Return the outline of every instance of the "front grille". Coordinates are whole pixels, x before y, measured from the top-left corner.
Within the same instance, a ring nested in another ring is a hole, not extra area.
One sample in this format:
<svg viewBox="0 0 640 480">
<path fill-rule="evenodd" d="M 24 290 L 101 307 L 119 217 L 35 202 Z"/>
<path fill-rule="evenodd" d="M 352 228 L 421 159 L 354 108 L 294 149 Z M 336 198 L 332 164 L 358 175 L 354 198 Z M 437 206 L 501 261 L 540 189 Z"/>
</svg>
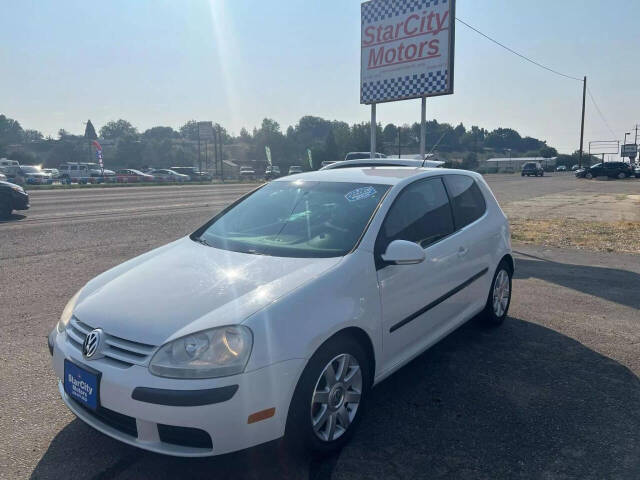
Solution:
<svg viewBox="0 0 640 480">
<path fill-rule="evenodd" d="M 145 365 L 149 362 L 149 357 L 156 347 L 151 345 L 135 342 L 111 335 L 105 332 L 105 345 L 102 350 L 105 357 L 103 360 L 114 366 L 122 368 L 127 368 L 133 365 Z M 95 328 L 80 321 L 75 316 L 71 318 L 66 330 L 68 342 L 81 353 L 82 345 L 87 334 Z"/>
<path fill-rule="evenodd" d="M 210 435 L 203 430 L 194 428 L 157 424 L 160 440 L 163 442 L 176 445 L 188 447 L 212 449 L 212 441 Z"/>
<path fill-rule="evenodd" d="M 73 398 L 69 397 L 72 402 L 78 407 L 101 422 L 127 435 L 137 438 L 138 432 L 135 418 L 122 414 L 116 412 L 100 406 L 95 410 L 90 409 L 78 402 Z"/>
</svg>

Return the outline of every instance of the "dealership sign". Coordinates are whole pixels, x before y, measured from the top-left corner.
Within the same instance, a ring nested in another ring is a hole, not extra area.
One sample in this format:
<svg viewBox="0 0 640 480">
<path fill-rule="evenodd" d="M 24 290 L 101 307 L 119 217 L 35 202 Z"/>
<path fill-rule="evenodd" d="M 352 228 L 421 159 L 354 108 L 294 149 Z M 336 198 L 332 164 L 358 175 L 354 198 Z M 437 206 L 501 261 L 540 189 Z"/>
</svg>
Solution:
<svg viewBox="0 0 640 480">
<path fill-rule="evenodd" d="M 371 0 L 361 4 L 361 103 L 368 104 L 423 97 L 449 94 L 453 94 L 453 78 L 455 11 L 455 0 Z"/>
<path fill-rule="evenodd" d="M 623 144 L 621 148 L 621 157 L 624 157 L 635 158 L 636 154 L 637 154 L 638 146 L 635 144 Z"/>
</svg>

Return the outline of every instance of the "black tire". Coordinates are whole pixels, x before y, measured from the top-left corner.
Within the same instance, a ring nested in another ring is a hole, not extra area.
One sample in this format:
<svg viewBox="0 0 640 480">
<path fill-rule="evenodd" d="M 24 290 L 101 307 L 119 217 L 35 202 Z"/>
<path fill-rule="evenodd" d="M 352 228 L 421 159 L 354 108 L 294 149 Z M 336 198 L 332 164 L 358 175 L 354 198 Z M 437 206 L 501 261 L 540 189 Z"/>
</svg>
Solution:
<svg viewBox="0 0 640 480">
<path fill-rule="evenodd" d="M 288 446 L 294 450 L 321 456 L 340 449 L 349 441 L 362 418 L 370 392 L 372 381 L 371 362 L 364 347 L 351 335 L 345 334 L 333 338 L 324 343 L 315 353 L 308 362 L 297 384 L 290 406 L 286 426 L 285 441 Z M 314 431 L 312 423 L 312 399 L 317 385 L 326 366 L 334 359 L 343 354 L 348 354 L 355 358 L 360 366 L 362 378 L 362 385 L 360 399 L 354 417 L 346 430 L 337 439 L 330 441 L 320 439 Z"/>
<path fill-rule="evenodd" d="M 592 179 L 593 178 L 593 174 L 589 172 L 584 175 L 584 178 L 588 179 Z"/>
<path fill-rule="evenodd" d="M 509 264 L 506 260 L 502 260 L 496 269 L 491 285 L 486 304 L 481 316 L 482 320 L 487 324 L 496 326 L 502 324 L 508 313 L 512 294 L 512 280 L 513 272 Z M 503 270 L 508 277 L 508 283 L 509 291 L 508 300 L 503 312 L 499 316 L 496 312 L 493 305 L 493 297 L 494 289 L 498 276 Z"/>
<path fill-rule="evenodd" d="M 627 174 L 623 172 L 619 172 L 617 176 L 618 179 L 625 179 L 627 176 Z"/>
<path fill-rule="evenodd" d="M 13 209 L 11 203 L 10 198 L 4 195 L 3 195 L 1 196 L 0 197 L 0 219 L 7 219 L 11 217 Z"/>
</svg>

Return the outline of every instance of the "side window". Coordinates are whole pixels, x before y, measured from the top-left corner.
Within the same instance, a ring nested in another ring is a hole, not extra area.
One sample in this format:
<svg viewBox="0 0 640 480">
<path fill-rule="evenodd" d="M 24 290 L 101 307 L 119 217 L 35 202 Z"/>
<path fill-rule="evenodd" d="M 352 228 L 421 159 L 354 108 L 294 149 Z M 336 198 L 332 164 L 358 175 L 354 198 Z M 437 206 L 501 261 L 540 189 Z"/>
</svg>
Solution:
<svg viewBox="0 0 640 480">
<path fill-rule="evenodd" d="M 405 188 L 395 200 L 383 224 L 378 240 L 377 251 L 384 252 L 391 241 L 400 239 L 415 242 L 424 248 L 453 232 L 454 226 L 447 194 L 441 179 L 436 178 L 416 182 Z"/>
<path fill-rule="evenodd" d="M 465 175 L 454 175 L 445 175 L 445 181 L 450 198 L 454 216 L 456 230 L 460 229 L 473 222 L 482 216 L 486 209 L 486 203 L 483 195 L 473 178 Z"/>
</svg>

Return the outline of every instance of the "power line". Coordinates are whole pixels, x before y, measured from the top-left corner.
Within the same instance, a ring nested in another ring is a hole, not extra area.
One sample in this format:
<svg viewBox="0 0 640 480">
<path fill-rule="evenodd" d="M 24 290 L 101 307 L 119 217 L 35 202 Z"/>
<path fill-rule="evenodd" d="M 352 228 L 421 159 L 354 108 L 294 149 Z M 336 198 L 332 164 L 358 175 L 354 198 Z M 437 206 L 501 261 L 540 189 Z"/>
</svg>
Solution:
<svg viewBox="0 0 640 480">
<path fill-rule="evenodd" d="M 535 61 L 530 58 L 523 55 L 485 34 L 476 28 L 457 17 L 456 16 L 456 20 L 477 33 L 510 52 L 533 64 L 537 66 L 553 73 L 560 76 L 582 82 L 584 80 L 579 78 L 566 74 L 560 72 Z"/>
<path fill-rule="evenodd" d="M 614 138 L 616 138 L 616 136 L 606 119 L 602 113 L 593 96 L 591 92 L 590 88 L 587 87 L 587 91 L 591 100 L 595 107 L 600 117 Z"/>
<path fill-rule="evenodd" d="M 491 37 L 482 32 L 476 28 L 457 17 L 456 20 L 487 39 L 521 58 L 541 68 L 560 76 L 582 82 L 585 80 L 560 72 L 535 61 L 528 57 L 512 49 Z M 616 135 L 597 104 L 590 89 L 587 86 L 587 92 L 599 115 L 605 125 L 615 139 Z"/>
</svg>

